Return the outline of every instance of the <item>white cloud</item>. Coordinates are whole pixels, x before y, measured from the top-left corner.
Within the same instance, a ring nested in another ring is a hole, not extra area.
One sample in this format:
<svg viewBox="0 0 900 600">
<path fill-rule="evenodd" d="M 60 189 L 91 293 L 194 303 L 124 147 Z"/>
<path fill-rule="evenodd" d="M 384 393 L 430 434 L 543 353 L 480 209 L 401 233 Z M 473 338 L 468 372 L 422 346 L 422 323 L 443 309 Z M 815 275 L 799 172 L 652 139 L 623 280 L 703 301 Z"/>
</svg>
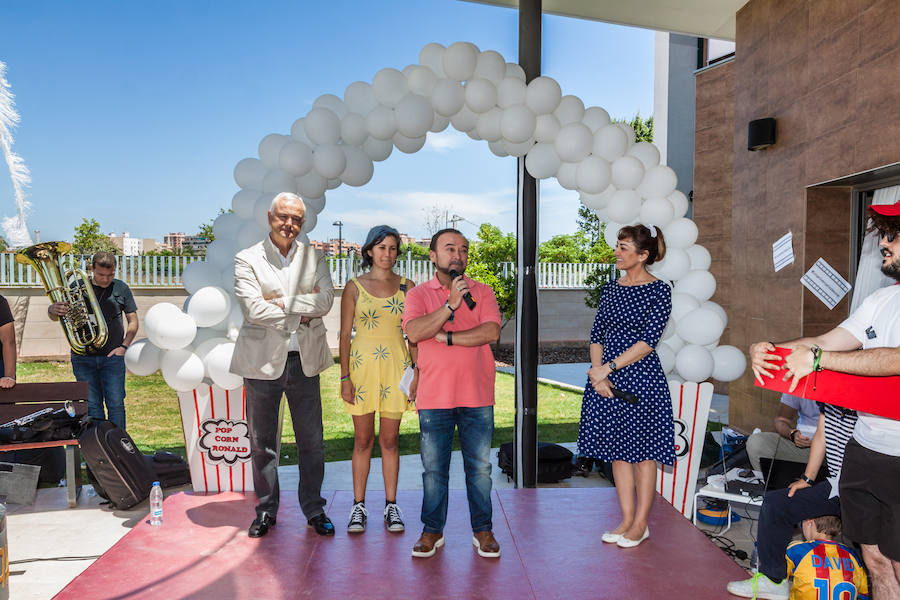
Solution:
<svg viewBox="0 0 900 600">
<path fill-rule="evenodd" d="M 429 133 L 425 144 L 424 149 L 439 152 L 445 152 L 460 147 L 468 141 L 469 137 L 458 131 L 452 129 L 448 129 L 438 133 Z"/>
</svg>

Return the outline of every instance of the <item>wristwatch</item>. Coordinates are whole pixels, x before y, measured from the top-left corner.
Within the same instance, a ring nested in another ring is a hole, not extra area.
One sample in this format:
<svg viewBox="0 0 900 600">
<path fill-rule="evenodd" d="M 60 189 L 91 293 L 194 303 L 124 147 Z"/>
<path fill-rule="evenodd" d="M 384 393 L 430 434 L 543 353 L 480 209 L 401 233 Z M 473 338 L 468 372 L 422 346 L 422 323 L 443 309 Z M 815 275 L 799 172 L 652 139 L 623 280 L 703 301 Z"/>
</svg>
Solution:
<svg viewBox="0 0 900 600">
<path fill-rule="evenodd" d="M 613 361 L 609 361 L 608 363 L 608 367 L 609 367 L 611 372 L 615 372 L 617 369 L 616 363 Z"/>
<path fill-rule="evenodd" d="M 814 480 L 810 479 L 805 473 L 800 475 L 799 480 L 800 480 L 806 483 L 811 486 L 814 485 Z"/>
</svg>

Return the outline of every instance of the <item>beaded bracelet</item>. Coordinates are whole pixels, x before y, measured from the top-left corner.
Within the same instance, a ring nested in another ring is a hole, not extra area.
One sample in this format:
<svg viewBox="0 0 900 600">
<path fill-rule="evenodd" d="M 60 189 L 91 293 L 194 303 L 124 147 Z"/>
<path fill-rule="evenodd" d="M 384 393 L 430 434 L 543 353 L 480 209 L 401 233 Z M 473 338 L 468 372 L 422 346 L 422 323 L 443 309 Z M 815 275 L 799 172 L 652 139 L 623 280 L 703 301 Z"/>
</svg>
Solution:
<svg viewBox="0 0 900 600">
<path fill-rule="evenodd" d="M 350 379 L 350 375 L 349 374 L 347 375 L 341 376 L 340 379 L 341 382 L 346 381 Z"/>
</svg>

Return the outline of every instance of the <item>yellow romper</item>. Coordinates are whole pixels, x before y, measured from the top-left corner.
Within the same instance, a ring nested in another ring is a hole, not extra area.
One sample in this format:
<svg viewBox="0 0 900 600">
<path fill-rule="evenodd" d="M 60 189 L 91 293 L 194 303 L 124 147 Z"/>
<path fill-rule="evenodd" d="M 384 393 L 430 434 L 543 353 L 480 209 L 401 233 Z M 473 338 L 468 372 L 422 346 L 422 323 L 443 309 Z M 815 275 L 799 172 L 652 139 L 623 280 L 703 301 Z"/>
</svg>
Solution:
<svg viewBox="0 0 900 600">
<path fill-rule="evenodd" d="M 405 368 L 411 364 L 407 344 L 403 336 L 401 321 L 404 306 L 406 278 L 402 278 L 400 289 L 391 297 L 381 298 L 370 295 L 356 278 L 352 278 L 358 290 L 354 319 L 356 333 L 351 343 L 349 359 L 349 375 L 355 390 L 354 405 L 344 403 L 347 413 L 353 415 L 363 415 L 378 411 L 383 418 L 400 419 L 404 411 L 408 409 L 408 398 L 398 387 Z"/>
</svg>

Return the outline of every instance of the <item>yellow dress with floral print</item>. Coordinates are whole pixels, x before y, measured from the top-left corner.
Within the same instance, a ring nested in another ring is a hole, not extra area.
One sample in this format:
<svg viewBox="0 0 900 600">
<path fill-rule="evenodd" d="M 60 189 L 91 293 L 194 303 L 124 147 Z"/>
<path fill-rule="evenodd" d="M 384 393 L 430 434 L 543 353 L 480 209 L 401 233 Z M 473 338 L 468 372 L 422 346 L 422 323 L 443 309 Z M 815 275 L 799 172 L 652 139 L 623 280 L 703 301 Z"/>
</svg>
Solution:
<svg viewBox="0 0 900 600">
<path fill-rule="evenodd" d="M 351 343 L 349 370 L 355 392 L 353 405 L 345 403 L 346 411 L 352 415 L 362 415 L 375 412 L 398 415 L 408 409 L 408 398 L 398 387 L 405 368 L 411 364 L 408 349 L 401 327 L 401 318 L 404 306 L 406 277 L 401 280 L 401 288 L 393 296 L 381 298 L 370 295 L 357 279 L 352 278 L 358 292 L 354 315 L 355 335 Z"/>
</svg>

